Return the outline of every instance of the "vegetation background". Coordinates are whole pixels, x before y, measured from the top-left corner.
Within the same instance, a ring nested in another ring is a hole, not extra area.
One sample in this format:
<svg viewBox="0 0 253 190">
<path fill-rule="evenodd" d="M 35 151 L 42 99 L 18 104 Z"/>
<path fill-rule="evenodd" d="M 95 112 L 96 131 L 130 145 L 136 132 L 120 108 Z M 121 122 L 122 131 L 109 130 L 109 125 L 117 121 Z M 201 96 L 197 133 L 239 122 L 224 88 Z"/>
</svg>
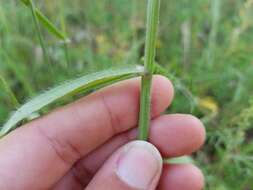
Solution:
<svg viewBox="0 0 253 190">
<path fill-rule="evenodd" d="M 157 44 L 157 62 L 166 68 L 169 77 L 173 80 L 176 87 L 176 97 L 172 106 L 168 109 L 168 113 L 174 113 L 178 112 L 195 114 L 202 119 L 206 126 L 207 132 L 207 142 L 201 151 L 194 155 L 196 162 L 204 171 L 206 178 L 206 189 L 217 190 L 253 190 L 253 64 L 253 0 L 162 0 L 159 36 Z M 40 92 L 61 82 L 95 71 L 122 64 L 142 63 L 145 36 L 146 6 L 147 0 L 42 0 L 44 1 L 34 0 L 35 5 L 61 30 L 69 37 L 70 42 L 65 44 L 50 34 L 45 28 L 41 27 L 48 54 L 49 62 L 44 59 L 30 10 L 17 0 L 0 0 L 0 126 L 5 122 L 11 112 L 18 106 L 18 102 L 23 103 Z M 66 100 L 54 106 L 58 106 L 70 100 Z M 42 111 L 47 112 L 50 108 Z"/>
</svg>

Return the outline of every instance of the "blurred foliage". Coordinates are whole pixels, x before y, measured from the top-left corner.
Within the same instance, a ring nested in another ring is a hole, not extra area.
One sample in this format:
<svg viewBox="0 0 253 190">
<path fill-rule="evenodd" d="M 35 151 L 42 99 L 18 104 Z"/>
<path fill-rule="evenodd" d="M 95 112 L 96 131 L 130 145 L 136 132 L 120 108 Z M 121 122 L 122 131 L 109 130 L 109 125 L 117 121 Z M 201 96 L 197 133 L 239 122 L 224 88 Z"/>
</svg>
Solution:
<svg viewBox="0 0 253 190">
<path fill-rule="evenodd" d="M 196 162 L 204 171 L 206 178 L 206 189 L 225 190 L 250 190 L 253 186 L 253 54 L 253 12 L 253 0 L 177 0 L 163 0 L 162 4 L 159 37 L 157 44 L 157 62 L 165 67 L 176 83 L 176 96 L 173 105 L 168 109 L 169 113 L 181 112 L 194 114 L 203 119 L 207 130 L 207 142 L 201 151 L 194 155 Z M 64 44 L 42 28 L 43 33 L 52 66 L 52 72 L 49 71 L 49 65 L 44 62 L 42 53 L 30 12 L 20 1 L 12 0 L 1 0 L 0 5 L 0 75 L 4 85 L 0 85 L 0 121 L 2 125 L 8 116 L 15 108 L 12 97 L 7 89 L 11 89 L 13 93 L 21 103 L 43 90 L 55 84 L 83 74 L 109 67 L 113 65 L 140 63 L 143 56 L 145 29 L 145 22 L 146 0 L 75 0 L 71 1 L 63 0 L 54 1 L 48 0 L 41 1 L 35 0 L 36 6 L 71 39 L 68 45 Z"/>
</svg>

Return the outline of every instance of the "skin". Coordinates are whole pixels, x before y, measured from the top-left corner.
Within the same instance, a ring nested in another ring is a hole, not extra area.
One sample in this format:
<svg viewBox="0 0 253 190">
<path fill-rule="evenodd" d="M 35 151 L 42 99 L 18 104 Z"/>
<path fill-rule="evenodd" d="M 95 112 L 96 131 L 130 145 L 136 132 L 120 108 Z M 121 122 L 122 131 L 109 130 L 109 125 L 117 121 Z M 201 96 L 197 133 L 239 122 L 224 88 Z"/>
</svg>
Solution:
<svg viewBox="0 0 253 190">
<path fill-rule="evenodd" d="M 24 190 L 28 189 L 45 190 L 91 190 L 95 189 L 114 190 L 139 190 L 143 189 L 152 190 L 199 190 L 203 189 L 204 179 L 202 173 L 196 166 L 190 164 L 174 165 L 162 165 L 162 157 L 171 157 L 188 155 L 198 150 L 205 141 L 205 131 L 201 121 L 191 115 L 179 114 L 161 115 L 171 103 L 173 98 L 173 87 L 170 81 L 161 76 L 154 76 L 152 90 L 152 119 L 149 140 L 150 144 L 146 142 L 136 141 L 139 106 L 140 84 L 140 78 L 125 81 L 103 89 L 66 106 L 62 107 L 43 117 L 33 121 L 14 131 L 0 140 L 0 190 Z M 148 183 L 152 171 L 153 176 Z"/>
</svg>

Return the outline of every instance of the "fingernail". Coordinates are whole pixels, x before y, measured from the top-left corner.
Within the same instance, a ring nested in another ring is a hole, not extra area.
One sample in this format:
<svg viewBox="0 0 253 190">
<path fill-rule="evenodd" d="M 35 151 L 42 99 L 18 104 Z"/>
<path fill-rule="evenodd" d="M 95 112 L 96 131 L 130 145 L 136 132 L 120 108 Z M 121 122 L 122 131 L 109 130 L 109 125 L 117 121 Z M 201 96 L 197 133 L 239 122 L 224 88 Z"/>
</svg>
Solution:
<svg viewBox="0 0 253 190">
<path fill-rule="evenodd" d="M 116 172 L 119 178 L 125 183 L 130 186 L 134 188 L 141 189 L 148 189 L 150 185 L 151 185 L 154 178 L 158 176 L 161 172 L 162 164 L 162 159 L 160 154 L 156 148 L 152 145 L 149 143 L 142 141 L 134 141 L 136 142 L 129 143 L 124 150 L 120 159 L 118 163 L 117 172 Z"/>
</svg>

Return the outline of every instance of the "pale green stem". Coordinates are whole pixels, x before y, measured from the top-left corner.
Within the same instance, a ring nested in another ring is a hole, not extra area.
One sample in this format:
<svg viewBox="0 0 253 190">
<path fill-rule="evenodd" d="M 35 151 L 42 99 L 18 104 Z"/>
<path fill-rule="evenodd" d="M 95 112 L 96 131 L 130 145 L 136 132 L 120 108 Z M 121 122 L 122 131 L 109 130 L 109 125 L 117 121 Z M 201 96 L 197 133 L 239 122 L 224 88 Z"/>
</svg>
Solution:
<svg viewBox="0 0 253 190">
<path fill-rule="evenodd" d="M 16 108 L 20 105 L 16 97 L 10 87 L 2 76 L 0 74 L 0 83 L 2 83 L 2 85 L 12 103 Z"/>
<path fill-rule="evenodd" d="M 142 140 L 147 140 L 148 138 L 151 114 L 151 95 L 152 77 L 156 51 L 155 50 L 157 31 L 159 20 L 160 4 L 160 0 L 148 0 L 147 18 L 147 22 L 145 50 L 145 59 L 144 64 L 146 72 L 146 73 L 142 78 L 141 100 L 140 104 L 139 125 L 139 139 Z"/>
<path fill-rule="evenodd" d="M 68 42 L 64 42 L 63 47 L 64 45 L 63 49 L 64 47 L 64 51 L 66 62 L 66 68 L 69 69 L 70 69 L 70 62 L 69 53 Z"/>
<path fill-rule="evenodd" d="M 220 19 L 221 3 L 221 1 L 219 0 L 215 0 L 211 1 L 211 7 L 212 25 L 211 24 L 212 28 L 209 38 L 208 56 L 207 62 L 208 61 L 209 66 L 211 66 L 213 64 L 215 55 L 215 48 L 217 44 L 216 44 L 218 28 L 219 23 Z"/>
<path fill-rule="evenodd" d="M 43 39 L 42 34 L 40 27 L 39 22 L 36 15 L 36 8 L 32 0 L 30 0 L 30 2 L 29 6 L 31 10 L 33 19 L 34 21 L 35 26 L 38 36 L 39 40 L 43 53 L 44 59 L 46 63 L 50 64 L 50 62 L 47 50 Z"/>
<path fill-rule="evenodd" d="M 66 25 L 64 15 L 64 5 L 63 7 L 64 3 L 63 0 L 61 0 L 60 14 L 61 18 L 61 29 L 63 32 L 66 37 Z M 66 68 L 69 69 L 70 65 L 69 52 L 68 43 L 66 39 L 63 43 L 64 43 L 63 45 L 64 51 L 66 62 Z"/>
</svg>

